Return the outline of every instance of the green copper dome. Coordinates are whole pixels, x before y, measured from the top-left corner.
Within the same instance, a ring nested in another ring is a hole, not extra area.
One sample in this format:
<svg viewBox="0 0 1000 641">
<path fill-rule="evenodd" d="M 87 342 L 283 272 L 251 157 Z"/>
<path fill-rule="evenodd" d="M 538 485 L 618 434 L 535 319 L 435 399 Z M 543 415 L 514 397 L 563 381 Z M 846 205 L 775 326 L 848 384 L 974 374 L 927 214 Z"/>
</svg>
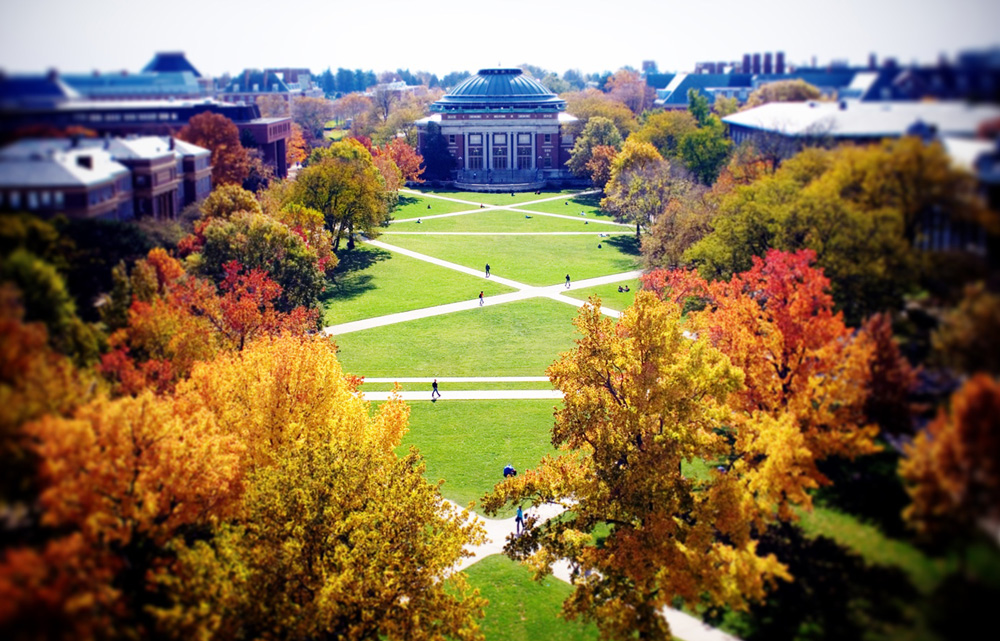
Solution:
<svg viewBox="0 0 1000 641">
<path fill-rule="evenodd" d="M 565 109 L 565 102 L 547 89 L 535 79 L 525 76 L 521 69 L 482 69 L 474 76 L 466 80 L 431 106 L 431 110 L 437 112 L 492 110 L 500 109 L 523 110 L 561 111 Z"/>
</svg>

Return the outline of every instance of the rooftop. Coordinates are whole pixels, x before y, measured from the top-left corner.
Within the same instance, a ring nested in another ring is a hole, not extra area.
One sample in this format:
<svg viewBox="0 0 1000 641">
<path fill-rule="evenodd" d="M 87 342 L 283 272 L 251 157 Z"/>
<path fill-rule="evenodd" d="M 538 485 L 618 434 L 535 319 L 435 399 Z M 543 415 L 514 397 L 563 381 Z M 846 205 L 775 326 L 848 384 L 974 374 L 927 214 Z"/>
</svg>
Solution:
<svg viewBox="0 0 1000 641">
<path fill-rule="evenodd" d="M 453 111 L 467 111 L 505 109 L 557 111 L 565 110 L 565 102 L 534 79 L 525 75 L 521 69 L 481 69 L 476 75 L 467 79 L 431 106 L 431 110 L 436 112 Z"/>
<path fill-rule="evenodd" d="M 157 52 L 154 57 L 142 70 L 144 73 L 157 72 L 191 72 L 197 79 L 202 76 L 197 70 L 187 59 L 183 52 Z"/>
<path fill-rule="evenodd" d="M 79 187 L 101 183 L 129 174 L 129 170 L 121 164 L 115 161 L 109 153 L 100 149 L 82 149 L 37 151 L 28 154 L 18 153 L 8 154 L 9 147 L 0 151 L 0 187 L 28 188 L 33 187 Z"/>
</svg>

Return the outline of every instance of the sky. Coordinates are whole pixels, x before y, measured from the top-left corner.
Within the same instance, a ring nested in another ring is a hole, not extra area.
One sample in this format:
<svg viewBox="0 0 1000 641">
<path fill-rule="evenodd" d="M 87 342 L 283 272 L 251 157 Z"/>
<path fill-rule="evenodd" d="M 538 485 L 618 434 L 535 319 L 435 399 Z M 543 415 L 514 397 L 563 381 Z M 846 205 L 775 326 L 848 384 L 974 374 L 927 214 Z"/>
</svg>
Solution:
<svg viewBox="0 0 1000 641">
<path fill-rule="evenodd" d="M 173 0 L 153 3 L 145 0 L 0 0 L 0 68 L 7 72 L 41 72 L 51 68 L 64 72 L 139 70 L 159 51 L 183 51 L 204 76 L 264 67 L 308 67 L 316 74 L 330 66 L 379 71 L 401 68 L 437 73 L 528 63 L 560 73 L 572 68 L 588 73 L 640 67 L 644 60 L 654 60 L 661 71 L 690 71 L 698 60 L 740 60 L 744 53 L 784 51 L 789 64 L 807 63 L 814 55 L 821 65 L 837 59 L 863 65 L 871 52 L 903 62 L 935 62 L 942 53 L 950 57 L 960 50 L 1000 45 L 1000 0 L 683 0 L 433 0 L 429 2 L 394 0 L 311 0 L 259 1 Z"/>
</svg>

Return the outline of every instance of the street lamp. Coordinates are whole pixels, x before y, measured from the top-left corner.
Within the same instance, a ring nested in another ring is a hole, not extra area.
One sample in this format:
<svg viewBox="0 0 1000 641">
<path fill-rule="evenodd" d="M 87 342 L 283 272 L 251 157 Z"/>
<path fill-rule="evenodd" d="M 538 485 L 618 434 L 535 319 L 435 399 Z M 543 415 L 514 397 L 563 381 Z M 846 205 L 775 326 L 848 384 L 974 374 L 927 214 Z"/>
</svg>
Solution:
<svg viewBox="0 0 1000 641">
<path fill-rule="evenodd" d="M 537 158 L 536 167 L 536 182 L 539 180 L 542 161 L 542 157 L 540 154 Z"/>
<path fill-rule="evenodd" d="M 458 168 L 457 173 L 459 181 L 464 181 L 464 170 L 463 159 L 460 155 L 457 160 L 458 160 Z"/>
</svg>

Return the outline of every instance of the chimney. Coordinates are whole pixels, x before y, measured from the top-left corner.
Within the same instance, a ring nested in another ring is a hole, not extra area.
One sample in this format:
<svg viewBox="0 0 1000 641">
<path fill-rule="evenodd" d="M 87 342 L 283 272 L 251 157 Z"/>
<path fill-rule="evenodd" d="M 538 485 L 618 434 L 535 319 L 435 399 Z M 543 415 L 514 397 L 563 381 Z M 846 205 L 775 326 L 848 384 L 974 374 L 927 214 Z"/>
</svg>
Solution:
<svg viewBox="0 0 1000 641">
<path fill-rule="evenodd" d="M 124 69 L 121 72 L 121 76 L 123 77 L 127 77 L 129 74 L 128 70 Z"/>
<path fill-rule="evenodd" d="M 783 51 L 779 51 L 776 55 L 776 67 L 775 72 L 778 74 L 786 74 L 785 59 L 785 55 Z"/>
<path fill-rule="evenodd" d="M 876 53 L 872 52 L 869 54 L 868 65 L 868 70 L 875 70 L 877 67 L 877 57 Z"/>
<path fill-rule="evenodd" d="M 93 161 L 91 156 L 87 155 L 81 155 L 77 157 L 77 165 L 84 168 L 89 169 L 93 169 Z"/>
<path fill-rule="evenodd" d="M 751 73 L 751 58 L 750 54 L 744 54 L 742 58 L 741 73 Z"/>
<path fill-rule="evenodd" d="M 101 75 L 100 71 L 95 69 L 95 70 L 92 71 L 92 76 L 94 77 L 98 77 Z"/>
<path fill-rule="evenodd" d="M 773 61 L 771 52 L 766 52 L 764 55 L 764 74 L 773 74 Z"/>
<path fill-rule="evenodd" d="M 813 55 L 811 59 L 811 67 L 815 69 L 817 66 L 817 56 Z"/>
<path fill-rule="evenodd" d="M 754 53 L 752 57 L 752 74 L 761 74 L 761 53 Z"/>
<path fill-rule="evenodd" d="M 50 82 L 55 82 L 58 78 L 58 71 L 54 68 L 50 68 L 46 75 L 46 79 Z"/>
<path fill-rule="evenodd" d="M 170 137 L 169 138 L 169 150 L 172 151 L 175 149 L 175 140 L 172 136 Z"/>
</svg>

